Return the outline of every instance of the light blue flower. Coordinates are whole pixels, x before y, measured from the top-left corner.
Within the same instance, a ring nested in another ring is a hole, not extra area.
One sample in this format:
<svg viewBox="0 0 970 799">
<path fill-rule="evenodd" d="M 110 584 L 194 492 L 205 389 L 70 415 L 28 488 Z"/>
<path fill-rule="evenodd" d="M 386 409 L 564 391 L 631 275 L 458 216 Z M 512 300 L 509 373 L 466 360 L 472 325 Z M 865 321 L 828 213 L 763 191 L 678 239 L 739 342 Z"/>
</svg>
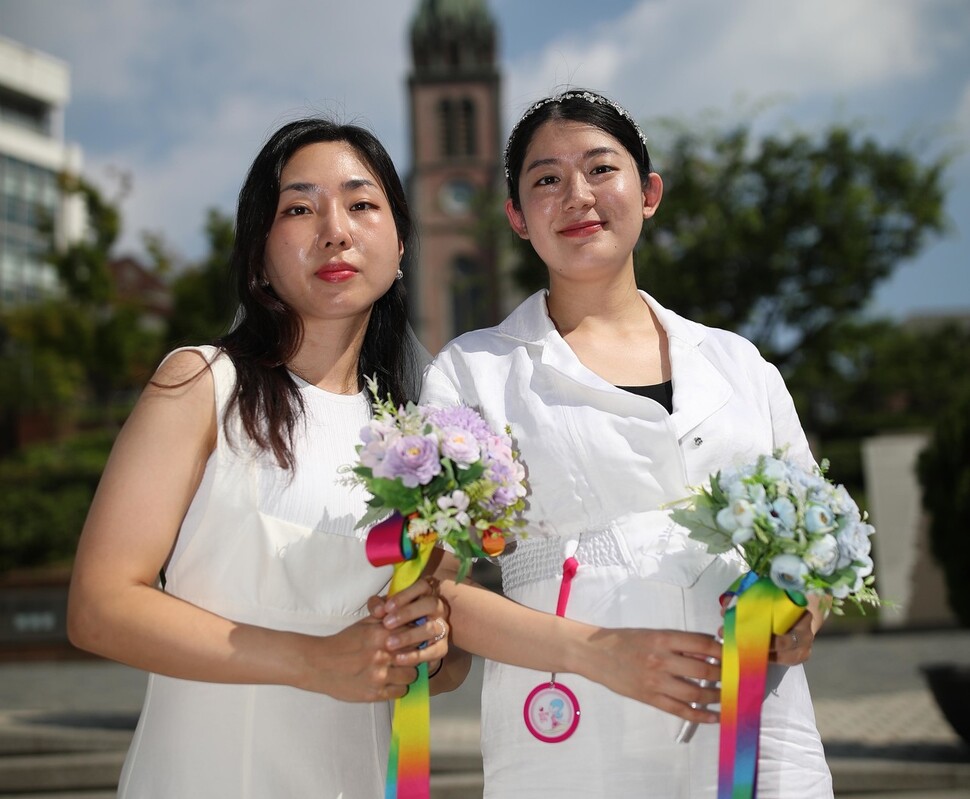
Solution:
<svg viewBox="0 0 970 799">
<path fill-rule="evenodd" d="M 764 485 L 760 483 L 756 483 L 749 486 L 748 497 L 752 504 L 756 506 L 763 506 L 767 501 L 767 493 Z"/>
<path fill-rule="evenodd" d="M 774 584 L 781 589 L 802 592 L 805 588 L 805 579 L 809 573 L 809 568 L 801 558 L 790 554 L 781 554 L 772 559 L 770 567 L 770 577 Z"/>
<path fill-rule="evenodd" d="M 794 537 L 794 530 L 797 524 L 797 510 L 793 502 L 786 497 L 782 496 L 777 498 L 771 505 L 770 515 L 776 519 L 779 523 L 778 532 L 786 538 L 790 538 Z"/>
<path fill-rule="evenodd" d="M 839 568 L 843 567 L 855 561 L 859 561 L 868 556 L 871 550 L 871 544 L 869 537 L 875 530 L 869 523 L 848 521 L 835 533 L 840 552 Z"/>
<path fill-rule="evenodd" d="M 839 583 L 831 586 L 831 591 L 833 598 L 841 600 L 847 598 L 854 589 L 846 583 Z"/>
<path fill-rule="evenodd" d="M 833 498 L 830 504 L 835 512 L 839 515 L 857 519 L 860 518 L 860 513 L 857 505 L 843 485 L 834 486 L 832 493 Z"/>
<path fill-rule="evenodd" d="M 762 471 L 765 477 L 775 484 L 786 483 L 789 481 L 789 469 L 785 462 L 776 458 L 770 457 L 764 458 L 764 463 Z"/>
<path fill-rule="evenodd" d="M 808 532 L 814 534 L 831 532 L 834 528 L 834 518 L 829 508 L 818 504 L 812 504 L 807 509 L 805 513 L 805 525 Z"/>
<path fill-rule="evenodd" d="M 835 571 L 840 555 L 838 542 L 833 535 L 827 533 L 811 541 L 804 556 L 804 560 L 810 569 L 821 575 L 830 575 Z"/>
<path fill-rule="evenodd" d="M 748 499 L 738 499 L 729 506 L 731 511 L 735 518 L 738 527 L 753 527 L 756 516 L 756 511 L 754 506 Z"/>
<path fill-rule="evenodd" d="M 738 522 L 730 506 L 719 509 L 715 517 L 717 525 L 725 532 L 732 533 L 738 528 Z"/>
<path fill-rule="evenodd" d="M 860 578 L 868 577 L 873 572 L 874 562 L 872 558 L 868 556 L 864 556 L 857 561 L 854 566 L 857 574 Z"/>
</svg>

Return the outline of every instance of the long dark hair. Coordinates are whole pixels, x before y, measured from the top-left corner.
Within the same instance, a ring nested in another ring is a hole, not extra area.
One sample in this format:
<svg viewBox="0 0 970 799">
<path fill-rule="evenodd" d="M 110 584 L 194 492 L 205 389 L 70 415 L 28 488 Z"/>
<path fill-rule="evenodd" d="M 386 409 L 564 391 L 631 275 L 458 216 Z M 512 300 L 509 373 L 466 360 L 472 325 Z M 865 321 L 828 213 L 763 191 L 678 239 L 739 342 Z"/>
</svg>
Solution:
<svg viewBox="0 0 970 799">
<path fill-rule="evenodd" d="M 304 411 L 301 393 L 285 365 L 302 343 L 303 329 L 299 316 L 273 292 L 264 279 L 265 244 L 278 206 L 281 170 L 300 148 L 316 142 L 344 142 L 352 147 L 377 178 L 387 196 L 399 239 L 404 243 L 406 260 L 413 250 L 413 226 L 403 187 L 387 151 L 372 133 L 360 127 L 314 117 L 289 122 L 274 133 L 256 156 L 238 198 L 234 244 L 228 269 L 241 306 L 233 329 L 215 342 L 232 360 L 238 377 L 225 416 L 237 409 L 246 433 L 261 449 L 272 452 L 282 467 L 293 468 L 292 442 L 296 426 Z M 389 395 L 398 404 L 417 399 L 418 378 L 415 348 L 407 329 L 408 312 L 403 281 L 395 280 L 389 290 L 374 303 L 358 362 L 358 386 L 366 376 L 375 375 L 381 398 Z"/>
<path fill-rule="evenodd" d="M 520 210 L 519 179 L 528 147 L 539 127 L 549 120 L 575 121 L 595 126 L 617 139 L 630 153 L 636 163 L 641 182 L 645 184 L 647 177 L 653 170 L 643 133 L 633 118 L 623 107 L 601 94 L 580 87 L 537 101 L 522 116 L 510 135 L 505 152 L 505 170 L 508 193 L 514 207 Z"/>
</svg>

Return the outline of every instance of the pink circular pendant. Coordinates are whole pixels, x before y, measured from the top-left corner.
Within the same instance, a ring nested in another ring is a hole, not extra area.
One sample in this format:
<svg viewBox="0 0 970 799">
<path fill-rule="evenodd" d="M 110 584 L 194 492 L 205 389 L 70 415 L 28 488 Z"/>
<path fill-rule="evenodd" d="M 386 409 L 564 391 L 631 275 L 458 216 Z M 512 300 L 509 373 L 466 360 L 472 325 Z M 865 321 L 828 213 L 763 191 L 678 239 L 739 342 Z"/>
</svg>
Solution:
<svg viewBox="0 0 970 799">
<path fill-rule="evenodd" d="M 565 740 L 572 735 L 579 723 L 580 711 L 578 700 L 571 690 L 561 684 L 553 682 L 545 682 L 533 689 L 526 699 L 523 710 L 525 723 L 532 735 L 541 741 L 549 743 L 557 743 Z"/>
</svg>

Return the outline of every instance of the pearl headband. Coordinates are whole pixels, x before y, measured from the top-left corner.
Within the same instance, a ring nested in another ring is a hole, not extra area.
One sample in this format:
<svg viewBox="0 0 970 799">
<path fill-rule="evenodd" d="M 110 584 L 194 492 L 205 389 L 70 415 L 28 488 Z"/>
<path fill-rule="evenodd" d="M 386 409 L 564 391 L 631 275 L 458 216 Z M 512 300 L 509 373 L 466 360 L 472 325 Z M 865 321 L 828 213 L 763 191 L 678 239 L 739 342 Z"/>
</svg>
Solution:
<svg viewBox="0 0 970 799">
<path fill-rule="evenodd" d="M 567 100 L 581 99 L 593 104 L 598 104 L 610 107 L 634 128 L 646 152 L 647 146 L 647 138 L 640 127 L 627 110 L 615 102 L 601 95 L 585 90 L 570 90 L 538 101 L 531 106 L 522 116 L 511 131 L 504 153 L 504 172 L 506 180 L 510 180 L 509 157 L 509 149 L 521 124 L 543 106 L 553 103 L 561 103 Z"/>
</svg>

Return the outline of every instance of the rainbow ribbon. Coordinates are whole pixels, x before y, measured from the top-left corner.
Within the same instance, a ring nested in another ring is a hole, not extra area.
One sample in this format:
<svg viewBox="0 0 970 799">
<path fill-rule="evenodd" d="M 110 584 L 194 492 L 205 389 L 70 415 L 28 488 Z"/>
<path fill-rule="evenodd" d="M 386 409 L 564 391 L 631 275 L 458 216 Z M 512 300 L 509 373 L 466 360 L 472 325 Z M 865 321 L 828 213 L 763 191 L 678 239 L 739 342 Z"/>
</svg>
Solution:
<svg viewBox="0 0 970 799">
<path fill-rule="evenodd" d="M 430 716 L 428 670 L 426 662 L 418 666 L 418 677 L 409 687 L 405 696 L 395 700 L 385 792 L 385 799 L 430 799 Z M 434 545 L 433 539 L 416 543 L 408 537 L 406 520 L 396 512 L 389 518 L 373 527 L 368 534 L 365 547 L 368 560 L 375 566 L 394 565 L 389 591 L 389 597 L 413 584 L 423 573 Z"/>
<path fill-rule="evenodd" d="M 780 635 L 786 633 L 804 613 L 807 602 L 803 595 L 779 589 L 769 578 L 759 578 L 754 572 L 748 572 L 732 584 L 722 597 L 722 604 L 726 604 L 721 670 L 721 711 L 719 753 L 718 799 L 754 799 L 756 793 L 761 711 L 765 688 L 769 650 L 772 634 Z"/>
</svg>

